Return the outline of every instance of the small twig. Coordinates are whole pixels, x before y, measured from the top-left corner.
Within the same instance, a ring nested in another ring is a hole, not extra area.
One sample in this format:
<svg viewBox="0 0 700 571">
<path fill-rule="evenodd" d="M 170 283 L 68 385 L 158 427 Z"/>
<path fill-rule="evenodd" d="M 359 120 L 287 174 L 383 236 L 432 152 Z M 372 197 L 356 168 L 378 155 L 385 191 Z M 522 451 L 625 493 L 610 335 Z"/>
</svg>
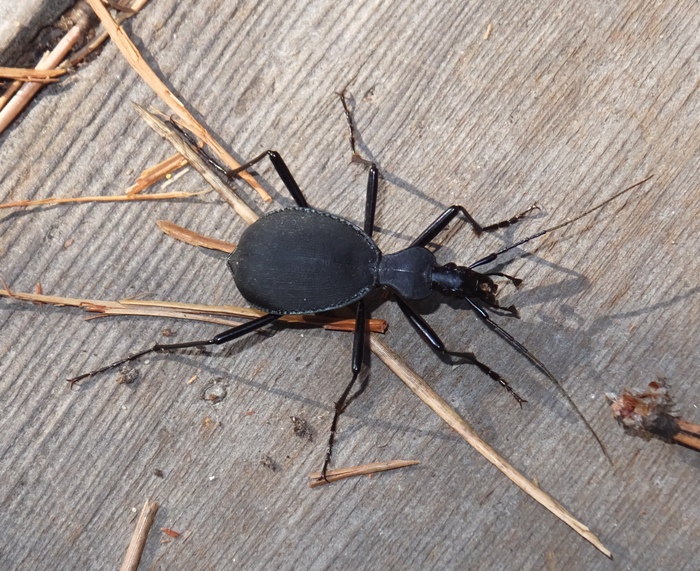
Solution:
<svg viewBox="0 0 700 571">
<path fill-rule="evenodd" d="M 234 210 L 243 220 L 250 224 L 258 219 L 258 215 L 215 174 L 210 169 L 203 159 L 184 141 L 176 130 L 149 111 L 134 103 L 135 108 L 147 124 L 170 143 L 181 154 L 185 157 L 188 161 Z"/>
<path fill-rule="evenodd" d="M 109 34 L 102 27 L 94 38 L 69 58 L 60 64 L 59 68 L 72 68 L 85 59 L 89 55 L 97 49 L 109 38 Z M 136 0 L 130 4 L 129 9 L 131 13 L 121 11 L 114 19 L 119 25 L 140 11 L 149 0 Z"/>
<path fill-rule="evenodd" d="M 78 18 L 79 20 L 75 27 L 69 31 L 67 37 L 71 43 L 67 52 L 64 45 L 60 44 L 63 55 L 57 57 L 56 49 L 51 53 L 46 53 L 34 69 L 13 82 L 0 97 L 0 111 L 4 108 L 25 82 L 30 81 L 35 84 L 42 84 L 54 82 L 54 78 L 66 73 L 99 47 L 110 36 L 104 30 L 86 45 L 76 52 L 69 58 L 64 60 L 59 64 L 51 63 L 52 69 L 45 69 L 49 62 L 56 62 L 61 60 L 75 44 L 73 40 L 75 35 L 74 28 L 79 27 L 84 36 L 90 26 L 90 22 L 83 18 Z M 123 12 L 117 15 L 116 21 L 120 23 L 135 14 L 145 5 L 148 0 L 137 0 L 125 10 L 129 12 Z M 17 106 L 20 110 L 12 110 L 13 115 L 5 120 L 11 122 L 14 117 L 21 111 L 23 98 L 31 99 L 41 85 L 37 85 L 34 93 L 24 93 L 11 105 Z M 26 70 L 14 70 L 7 72 L 8 76 L 18 72 L 22 72 Z M 5 70 L 14 68 L 0 68 Z M 121 6 L 122 11 L 125 6 Z M 65 37 L 62 43 L 66 41 Z"/>
<path fill-rule="evenodd" d="M 700 437 L 690 435 L 683 432 L 680 432 L 671 438 L 675 441 L 695 450 L 700 451 Z M 700 426 L 696 425 L 693 425 L 695 430 L 700 429 Z"/>
<path fill-rule="evenodd" d="M 102 316 L 129 315 L 163 317 L 202 321 L 233 327 L 239 324 L 228 320 L 212 317 L 216 315 L 252 319 L 262 316 L 264 312 L 249 308 L 233 306 L 213 306 L 153 300 L 124 300 L 116 301 L 61 297 L 13 291 L 0 279 L 5 289 L 0 289 L 0 297 L 7 297 L 22 301 L 44 303 L 61 307 L 77 307 L 89 313 L 96 313 Z M 320 326 L 327 330 L 353 332 L 355 320 L 313 315 L 290 315 L 280 318 L 281 322 L 316 326 Z M 370 319 L 368 328 L 373 332 L 384 333 L 388 326 L 385 320 Z"/>
<path fill-rule="evenodd" d="M 132 16 L 136 13 L 135 10 L 126 5 L 120 3 L 113 0 L 102 0 L 103 3 L 109 7 L 119 12 L 122 12 L 127 15 Z"/>
<path fill-rule="evenodd" d="M 146 201 L 169 200 L 183 199 L 190 198 L 211 192 L 208 188 L 207 190 L 190 193 L 186 192 L 179 192 L 152 194 L 109 195 L 105 196 L 97 196 L 75 197 L 51 198 L 32 200 L 23 200 L 5 203 L 0 203 L 0 209 L 15 208 L 28 208 L 40 206 L 55 205 L 74 203 L 105 202 L 123 202 Z"/>
<path fill-rule="evenodd" d="M 227 253 L 231 253 L 235 250 L 236 245 L 228 242 L 208 237 L 165 220 L 158 220 L 156 223 L 160 230 L 172 238 L 191 245 L 202 247 Z"/>
<path fill-rule="evenodd" d="M 696 436 L 700 436 L 700 425 L 691 423 L 679 418 L 677 421 L 679 427 L 682 431 Z"/>
<path fill-rule="evenodd" d="M 387 471 L 420 464 L 418 460 L 395 460 L 386 462 L 378 462 L 343 468 L 327 470 L 325 480 L 319 472 L 314 472 L 308 475 L 310 480 L 309 485 L 312 488 L 354 476 L 367 475 L 380 472 Z"/>
<path fill-rule="evenodd" d="M 187 166 L 188 162 L 186 158 L 178 153 L 155 165 L 146 169 L 139 175 L 134 184 L 124 192 L 128 195 L 135 195 L 181 168 Z"/>
<path fill-rule="evenodd" d="M 0 97 L 0 111 L 2 111 L 15 94 L 24 84 L 25 82 L 19 80 L 15 80 L 7 87 Z M 50 56 L 50 52 L 45 52 L 38 63 L 35 69 L 41 70 L 44 65 Z"/>
<path fill-rule="evenodd" d="M 164 83 L 148 65 L 126 33 L 115 21 L 99 0 L 87 0 L 111 37 L 129 64 L 156 93 L 170 109 L 180 117 L 188 129 L 208 145 L 227 166 L 233 170 L 241 166 L 208 132 L 195 118 L 180 100 L 176 98 Z M 239 176 L 255 189 L 265 202 L 270 202 L 271 198 L 268 194 L 249 172 L 239 172 Z"/>
<path fill-rule="evenodd" d="M 43 294 L 43 290 L 42 286 L 40 282 L 37 282 L 36 284 L 34 293 L 38 295 L 42 295 Z M 35 301 L 31 303 L 33 303 L 36 305 L 42 305 L 42 302 L 38 301 Z"/>
<path fill-rule="evenodd" d="M 64 69 L 35 69 L 4 67 L 0 67 L 0 79 L 8 79 L 25 82 L 51 83 L 57 81 L 58 77 L 68 72 Z"/>
<path fill-rule="evenodd" d="M 181 533 L 176 531 L 169 528 L 161 528 L 161 531 L 167 535 L 172 538 L 178 538 L 182 535 Z"/>
<path fill-rule="evenodd" d="M 159 503 L 147 499 L 140 514 L 123 562 L 120 571 L 137 571 L 141 556 L 143 552 L 149 531 L 152 525 L 159 507 Z"/>
<path fill-rule="evenodd" d="M 0 133 L 2 133 L 7 127 L 32 99 L 42 86 L 42 83 L 36 82 L 28 82 L 23 85 L 0 112 Z M 83 31 L 79 25 L 74 25 L 67 33 L 52 51 L 48 57 L 44 59 L 37 65 L 37 69 L 45 70 L 55 68 L 82 36 Z"/>
<path fill-rule="evenodd" d="M 427 383 L 404 363 L 386 344 L 373 334 L 370 338 L 370 344 L 373 351 L 414 393 L 483 456 L 493 464 L 507 477 L 527 494 L 546 508 L 599 550 L 608 557 L 612 559 L 612 554 L 590 530 L 587 526 L 575 519 L 566 509 L 520 473 L 483 440 L 478 435 L 471 426 L 448 405 Z"/>
</svg>

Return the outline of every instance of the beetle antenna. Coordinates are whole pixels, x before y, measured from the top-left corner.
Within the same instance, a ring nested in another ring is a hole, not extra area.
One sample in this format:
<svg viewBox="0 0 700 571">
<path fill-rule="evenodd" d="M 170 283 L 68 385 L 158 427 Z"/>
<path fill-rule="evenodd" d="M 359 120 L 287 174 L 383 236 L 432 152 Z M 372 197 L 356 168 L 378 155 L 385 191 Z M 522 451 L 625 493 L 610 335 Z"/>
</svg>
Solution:
<svg viewBox="0 0 700 571">
<path fill-rule="evenodd" d="M 541 360 L 528 350 L 527 348 L 508 332 L 491 319 L 487 312 L 480 307 L 472 300 L 468 297 L 464 297 L 471 307 L 483 321 L 537 367 L 541 372 L 545 374 L 558 390 L 564 397 L 575 412 L 581 419 L 589 431 L 595 439 L 598 445 L 608 461 L 612 466 L 612 460 L 606 448 L 597 434 L 560 382 Z"/>
<path fill-rule="evenodd" d="M 651 175 L 615 194 L 611 197 L 571 219 L 565 221 L 561 223 L 538 232 L 498 251 L 490 254 L 474 263 L 469 266 L 469 268 L 474 268 L 494 261 L 497 257 L 506 252 L 553 231 L 569 225 L 579 220 L 600 209 L 621 196 L 640 186 L 651 179 L 655 175 Z"/>
</svg>

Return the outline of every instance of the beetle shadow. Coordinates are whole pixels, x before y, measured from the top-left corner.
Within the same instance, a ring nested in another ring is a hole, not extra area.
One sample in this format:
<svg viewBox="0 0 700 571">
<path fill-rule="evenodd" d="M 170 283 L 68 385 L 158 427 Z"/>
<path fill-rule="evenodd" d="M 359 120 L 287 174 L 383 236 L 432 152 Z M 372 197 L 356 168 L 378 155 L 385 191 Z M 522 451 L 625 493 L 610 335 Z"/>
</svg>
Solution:
<svg viewBox="0 0 700 571">
<path fill-rule="evenodd" d="M 526 393 L 527 398 L 553 413 L 568 426 L 575 430 L 583 429 L 581 425 L 582 420 L 573 412 L 570 406 L 540 373 L 533 371 L 526 384 L 515 389 Z M 684 293 L 654 305 L 604 317 L 594 322 L 593 332 L 613 327 L 613 321 L 651 313 L 685 301 L 689 298 L 700 293 L 700 285 Z M 363 401 L 362 409 L 342 416 L 361 419 L 361 422 L 343 430 L 343 434 L 347 436 L 369 425 L 392 429 L 396 425 L 382 418 L 370 419 L 360 411 L 371 410 L 371 402 L 380 397 L 375 393 L 370 402 Z M 504 436 L 498 427 L 503 423 L 496 417 L 489 417 L 482 406 L 476 411 L 468 412 L 479 420 L 479 432 L 487 434 L 489 439 L 497 439 Z M 567 355 L 565 371 L 556 371 L 561 386 L 567 393 L 567 378 L 570 371 L 579 369 L 587 360 L 585 351 L 577 352 L 572 355 Z M 426 300 L 416 304 L 416 309 L 432 308 L 444 302 L 456 309 L 470 310 L 467 304 L 458 300 L 442 298 L 438 296 L 432 296 Z M 429 348 L 427 344 L 422 343 L 427 355 L 432 354 L 447 365 L 455 364 Z M 373 308 L 386 300 L 376 295 L 370 298 Z M 425 433 L 409 425 L 400 427 L 403 432 Z M 559 337 L 563 329 L 572 329 L 557 325 L 552 332 L 553 337 Z M 525 406 L 521 414 L 534 414 L 534 407 Z M 512 398 L 498 387 L 494 387 L 492 392 L 501 392 L 506 400 Z M 514 357 L 528 360 L 513 348 Z M 522 422 L 525 427 L 530 421 L 530 417 L 524 417 Z M 488 364 L 488 355 L 480 356 L 480 359 Z M 448 440 L 447 435 L 442 435 L 438 429 L 435 434 Z M 473 376 L 474 380 L 482 375 L 477 371 Z M 465 368 L 465 371 L 475 371 L 474 366 Z M 575 328 L 569 333 L 573 334 L 581 332 Z M 588 414 L 591 419 L 595 413 Z M 509 405 L 504 401 L 504 408 Z M 489 379 L 483 377 L 487 384 Z M 575 355 L 580 355 L 578 361 Z M 532 364 L 536 371 L 537 366 Z M 457 365 L 470 363 L 466 362 Z"/>
<path fill-rule="evenodd" d="M 619 327 L 618 322 L 642 317 L 645 318 L 659 311 L 664 311 L 679 304 L 683 305 L 690 299 L 700 294 L 700 286 L 696 286 L 684 292 L 678 293 L 669 298 L 658 302 L 648 306 L 641 306 L 635 309 L 614 313 L 608 313 L 594 320 L 592 324 L 586 328 L 586 338 L 592 341 L 607 330 Z M 591 366 L 584 354 L 579 357 L 577 352 L 572 355 L 572 367 L 584 367 L 590 371 Z M 577 315 L 573 309 L 567 307 L 562 310 L 567 312 L 569 317 L 573 316 L 575 318 Z M 603 376 L 600 371 L 592 371 L 591 376 Z"/>
<path fill-rule="evenodd" d="M 307 386 L 295 391 L 290 387 L 299 387 L 298 383 L 289 383 L 290 389 L 278 386 L 272 387 L 266 384 L 257 382 L 251 378 L 222 372 L 222 368 L 216 364 L 221 359 L 243 358 L 243 354 L 248 351 L 254 351 L 258 343 L 265 342 L 282 330 L 291 326 L 295 329 L 315 329 L 324 334 L 318 327 L 285 324 L 274 326 L 273 335 L 263 333 L 248 337 L 245 347 L 235 347 L 235 343 L 227 345 L 225 350 L 221 347 L 204 351 L 209 360 L 207 364 L 201 363 L 200 358 L 205 356 L 191 350 L 183 352 L 158 355 L 174 360 L 178 363 L 196 368 L 207 376 L 225 378 L 232 384 L 228 386 L 245 386 L 278 397 L 286 403 L 294 402 L 300 405 L 329 413 L 328 422 L 322 426 L 314 428 L 322 443 L 330 433 L 330 419 L 334 411 L 334 404 L 348 380 L 343 372 L 337 374 L 337 394 L 329 401 L 316 399 L 311 396 L 314 392 Z M 362 398 L 360 407 L 350 408 L 351 403 L 364 393 L 369 386 L 371 370 L 369 364 L 371 359 L 368 350 L 365 354 L 365 364 L 358 379 L 360 385 L 346 401 L 346 408 L 340 418 L 342 430 L 335 445 L 342 445 L 342 441 L 356 433 L 367 429 L 376 428 L 389 432 L 398 432 L 417 435 L 427 435 L 447 442 L 458 441 L 459 438 L 440 429 L 430 430 L 408 423 L 393 421 L 381 416 L 368 414 L 375 402 L 381 398 L 385 391 L 392 390 L 393 383 L 385 382 L 376 387 L 384 390 L 369 392 L 370 398 Z M 143 382 L 145 376 L 140 376 L 139 381 Z M 355 422 L 344 422 L 344 418 Z M 352 355 L 348 352 L 348 361 Z"/>
</svg>

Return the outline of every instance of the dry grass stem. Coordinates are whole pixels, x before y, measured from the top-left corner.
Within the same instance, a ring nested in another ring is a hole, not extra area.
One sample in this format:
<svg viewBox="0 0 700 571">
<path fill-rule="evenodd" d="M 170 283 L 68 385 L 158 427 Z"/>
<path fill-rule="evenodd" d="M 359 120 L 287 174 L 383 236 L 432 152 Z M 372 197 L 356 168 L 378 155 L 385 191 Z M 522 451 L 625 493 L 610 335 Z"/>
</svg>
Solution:
<svg viewBox="0 0 700 571">
<path fill-rule="evenodd" d="M 686 421 L 682 419 L 678 419 L 678 425 L 681 430 L 685 432 L 693 435 L 700 436 L 700 425 L 694 424 Z"/>
<path fill-rule="evenodd" d="M 178 170 L 188 165 L 187 159 L 178 153 L 155 165 L 144 170 L 136 180 L 134 184 L 124 192 L 128 195 L 134 195 L 140 193 L 146 188 L 152 185 Z"/>
<path fill-rule="evenodd" d="M 177 131 L 154 114 L 135 103 L 134 105 L 138 112 L 147 124 L 157 133 L 163 137 L 181 154 L 185 157 L 188 161 L 234 210 L 249 225 L 258 219 L 258 215 L 215 174 L 196 151 L 195 151 L 185 142 Z"/>
<path fill-rule="evenodd" d="M 170 237 L 182 242 L 192 245 L 228 253 L 235 251 L 236 245 L 228 242 L 208 237 L 165 220 L 158 220 L 156 223 L 160 230 Z"/>
<path fill-rule="evenodd" d="M 137 12 L 126 4 L 129 2 L 122 4 L 113 0 L 102 0 L 103 4 L 119 12 L 121 12 L 129 16 L 132 16 Z"/>
<path fill-rule="evenodd" d="M 70 57 L 59 65 L 60 68 L 72 68 L 82 61 L 90 54 L 100 47 L 105 40 L 109 38 L 109 34 L 104 29 L 100 29 L 93 39 Z M 137 0 L 129 4 L 128 8 L 129 12 L 122 11 L 116 16 L 115 21 L 120 24 L 140 11 L 149 0 Z"/>
<path fill-rule="evenodd" d="M 46 70 L 4 67 L 0 67 L 0 79 L 9 79 L 24 82 L 28 82 L 51 83 L 57 81 L 60 76 L 68 72 L 66 69 L 50 69 Z"/>
<path fill-rule="evenodd" d="M 10 68 L 0 68 L 0 77 L 7 77 L 15 80 L 0 97 L 0 111 L 4 108 L 10 100 L 13 102 L 6 116 L 0 113 L 0 126 L 4 123 L 10 124 L 36 93 L 42 84 L 55 82 L 57 77 L 66 73 L 101 45 L 110 36 L 104 31 L 68 59 L 62 60 L 76 43 L 88 30 L 89 23 L 86 19 L 81 18 L 52 52 L 44 55 L 34 70 L 26 70 Z M 118 5 L 121 10 L 127 9 L 127 13 L 120 13 L 117 18 L 120 23 L 140 10 L 148 0 L 138 0 L 126 9 L 123 5 Z M 22 87 L 25 82 L 30 82 L 34 85 L 21 93 L 13 100 L 12 98 Z M 0 133 L 7 126 L 0 127 Z"/>
<path fill-rule="evenodd" d="M 14 80 L 10 85 L 6 87 L 5 91 L 0 96 L 0 111 L 2 111 L 15 94 L 24 84 L 26 82 L 19 80 Z M 38 70 L 48 57 L 50 53 L 46 52 L 37 65 Z"/>
<path fill-rule="evenodd" d="M 51 198 L 32 200 L 23 200 L 5 203 L 0 203 L 0 209 L 15 208 L 28 208 L 42 206 L 49 206 L 74 203 L 105 202 L 123 202 L 146 201 L 186 199 L 194 197 L 211 192 L 208 188 L 207 190 L 190 193 L 186 192 L 177 192 L 153 194 L 141 194 L 98 196 L 75 197 Z"/>
<path fill-rule="evenodd" d="M 163 301 L 128 300 L 112 301 L 62 297 L 13 291 L 4 283 L 4 289 L 0 289 L 0 297 L 8 297 L 16 300 L 37 303 L 43 303 L 61 307 L 77 307 L 89 313 L 99 314 L 94 317 L 122 315 L 146 316 L 195 320 L 224 325 L 232 328 L 240 323 L 212 316 L 224 316 L 251 319 L 264 315 L 264 312 L 249 308 L 233 306 L 213 306 Z M 329 330 L 350 332 L 354 331 L 355 320 L 311 315 L 291 315 L 282 317 L 280 321 L 285 323 L 318 326 Z M 374 319 L 369 321 L 370 331 L 384 333 L 388 326 L 384 320 Z"/>
<path fill-rule="evenodd" d="M 375 335 L 370 335 L 370 343 L 373 351 L 414 393 L 463 438 L 482 455 L 493 464 L 507 477 L 527 494 L 546 508 L 608 557 L 612 559 L 612 554 L 586 526 L 574 518 L 566 509 L 520 473 L 483 440 L 478 435 L 470 425 L 460 416 L 419 376 L 402 361 L 399 356 Z"/>
<path fill-rule="evenodd" d="M 691 423 L 680 418 L 676 418 L 676 422 L 680 432 L 671 438 L 677 442 L 693 449 L 700 451 L 700 425 Z"/>
<path fill-rule="evenodd" d="M 212 149 L 215 153 L 229 168 L 235 169 L 241 165 L 220 145 L 194 117 L 180 100 L 176 98 L 163 82 L 147 64 L 124 30 L 114 20 L 107 9 L 101 4 L 100 0 L 87 0 L 109 34 L 129 64 L 156 93 L 171 110 L 179 116 L 188 129 Z M 261 197 L 266 202 L 270 202 L 271 198 L 253 176 L 246 172 L 242 172 L 238 175 L 249 184 Z"/>
<path fill-rule="evenodd" d="M 316 472 L 309 474 L 309 486 L 312 488 L 354 476 L 367 475 L 380 472 L 387 471 L 420 464 L 418 460 L 396 460 L 385 462 L 378 462 L 343 468 L 328 470 L 326 474 L 326 479 L 324 480 L 320 472 Z"/>
<path fill-rule="evenodd" d="M 147 537 L 154 520 L 159 507 L 159 503 L 147 499 L 140 514 L 126 554 L 119 571 L 137 571 L 142 553 L 146 543 Z"/>
<path fill-rule="evenodd" d="M 689 435 L 684 433 L 679 433 L 672 438 L 679 443 L 696 450 L 700 451 L 700 438 L 696 436 Z"/>
<path fill-rule="evenodd" d="M 34 82 L 29 82 L 24 84 L 0 111 L 0 133 L 2 133 L 31 100 L 38 91 L 42 87 L 42 83 Z M 81 37 L 83 32 L 80 26 L 76 25 L 70 29 L 55 48 L 50 52 L 49 56 L 45 58 L 37 65 L 37 69 L 44 70 L 55 68 L 63 59 Z"/>
</svg>

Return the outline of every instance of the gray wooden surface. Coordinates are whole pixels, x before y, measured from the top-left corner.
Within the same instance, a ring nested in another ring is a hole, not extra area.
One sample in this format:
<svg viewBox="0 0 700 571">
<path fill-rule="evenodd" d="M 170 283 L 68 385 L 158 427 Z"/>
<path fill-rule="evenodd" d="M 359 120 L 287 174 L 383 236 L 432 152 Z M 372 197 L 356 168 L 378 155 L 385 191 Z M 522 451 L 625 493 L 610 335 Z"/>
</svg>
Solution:
<svg viewBox="0 0 700 571">
<path fill-rule="evenodd" d="M 419 467 L 310 490 L 305 476 L 320 466 L 333 404 L 349 376 L 351 336 L 337 332 L 279 328 L 271 338 L 257 335 L 209 352 L 157 356 L 139 364 L 140 378 L 133 386 L 117 385 L 115 374 L 104 375 L 71 392 L 62 380 L 153 342 L 169 327 L 180 341 L 212 335 L 219 327 L 149 318 L 112 318 L 86 322 L 78 311 L 0 299 L 0 569 L 115 569 L 122 559 L 139 510 L 147 496 L 162 503 L 142 561 L 142 569 L 700 569 L 699 453 L 625 435 L 612 420 L 603 394 L 666 376 L 684 418 L 700 422 L 698 371 L 700 116 L 700 8 L 696 2 L 436 2 L 243 2 L 154 0 L 126 29 L 154 68 L 235 155 L 246 159 L 269 147 L 280 150 L 313 206 L 359 220 L 367 174 L 349 160 L 346 126 L 335 92 L 346 85 L 354 95 L 363 151 L 376 160 L 383 174 L 377 217 L 377 243 L 388 252 L 406 246 L 447 204 L 462 203 L 482 222 L 493 221 L 539 201 L 546 213 L 505 232 L 477 239 L 461 224 L 454 224 L 437 256 L 464 263 L 572 215 L 653 172 L 653 182 L 602 212 L 515 252 L 505 270 L 526 280 L 520 291 L 504 288 L 504 303 L 517 303 L 523 319 L 496 318 L 550 367 L 601 436 L 615 461 L 611 468 L 571 409 L 537 370 L 484 327 L 460 303 L 425 302 L 420 309 L 452 349 L 473 349 L 529 401 L 522 411 L 502 389 L 469 367 L 446 367 L 430 352 L 391 303 L 373 311 L 391 323 L 385 339 L 509 460 L 593 529 L 616 556 L 611 562 L 515 487 L 452 432 L 374 358 L 369 388 L 343 415 L 335 465 L 399 458 L 420 459 Z M 242 303 L 221 256 L 175 242 L 158 232 L 154 221 L 165 219 L 235 243 L 245 225 L 212 194 L 200 200 L 172 203 L 86 205 L 0 212 L 0 275 L 16 291 L 31 291 L 39 280 L 46 294 L 109 299 L 141 297 L 205 303 Z M 120 193 L 141 170 L 172 151 L 139 120 L 129 101 L 160 105 L 110 43 L 98 57 L 61 84 L 47 88 L 0 141 L 0 199 Z M 259 212 L 292 204 L 270 167 L 259 169 L 276 202 L 268 207 L 247 194 Z M 228 393 L 218 405 L 201 400 L 202 390 L 217 379 Z M 290 416 L 304 417 L 314 429 L 314 441 L 295 436 Z M 175 191 L 204 188 L 193 172 L 171 187 Z M 158 530 L 164 526 L 184 533 L 173 541 Z"/>
</svg>

